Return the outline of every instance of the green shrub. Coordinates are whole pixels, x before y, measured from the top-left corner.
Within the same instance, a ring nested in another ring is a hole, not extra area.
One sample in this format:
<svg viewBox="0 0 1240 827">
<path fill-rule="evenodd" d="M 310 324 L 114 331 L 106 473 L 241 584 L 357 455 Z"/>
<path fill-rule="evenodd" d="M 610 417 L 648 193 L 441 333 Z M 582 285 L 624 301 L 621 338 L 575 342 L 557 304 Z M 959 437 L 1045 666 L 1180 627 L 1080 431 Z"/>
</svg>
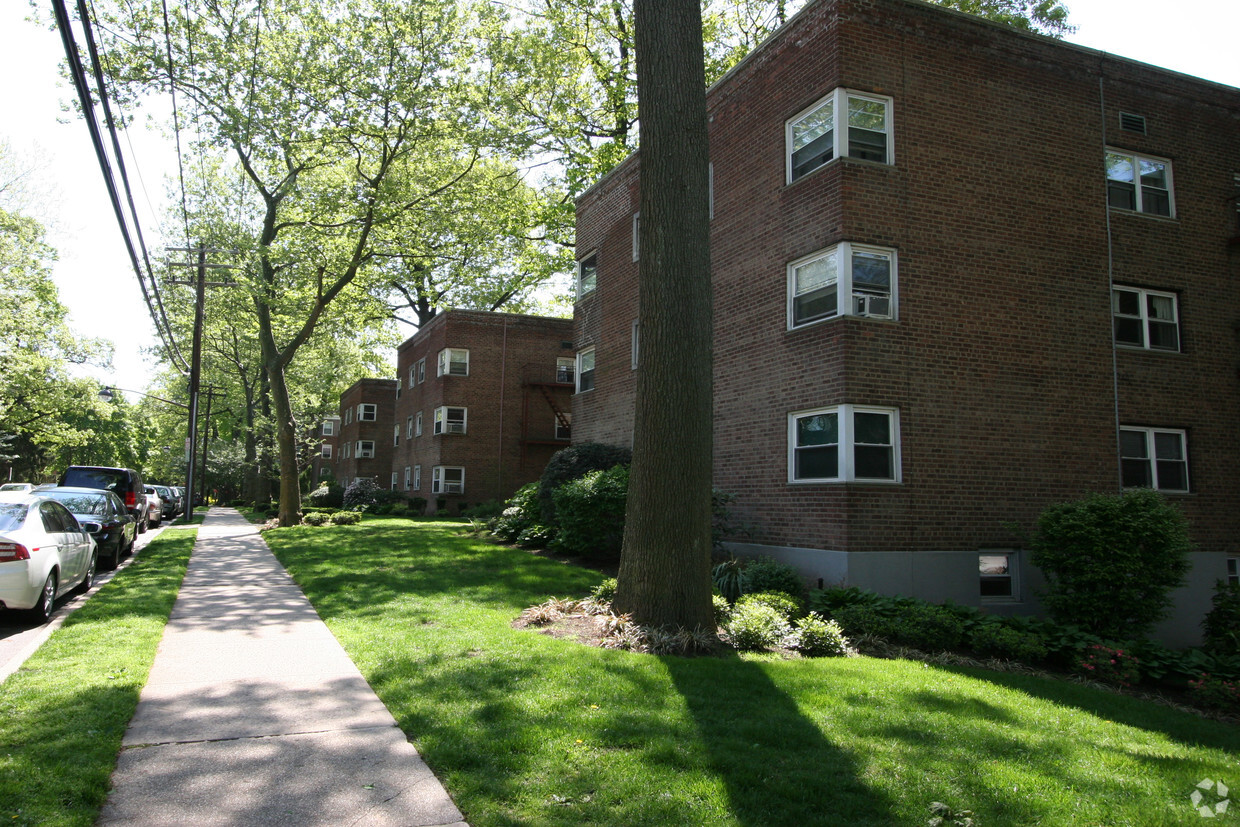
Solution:
<svg viewBox="0 0 1240 827">
<path fill-rule="evenodd" d="M 1240 681 L 1228 680 L 1202 673 L 1198 678 L 1189 682 L 1190 692 L 1194 702 L 1201 706 L 1232 712 L 1240 712 Z"/>
<path fill-rule="evenodd" d="M 411 512 L 415 515 L 420 516 L 425 514 L 428 503 L 428 499 L 421 497 L 413 497 L 408 499 L 408 506 Z"/>
<path fill-rule="evenodd" d="M 499 517 L 505 509 L 505 504 L 497 500 L 489 501 L 477 504 L 468 508 L 462 508 L 461 512 L 462 516 L 469 518 L 474 518 L 488 520 Z"/>
<path fill-rule="evenodd" d="M 622 545 L 629 473 L 628 466 L 620 465 L 605 471 L 593 471 L 578 479 L 563 483 L 554 493 L 555 511 L 558 530 L 552 547 L 556 550 L 575 555 L 607 559 L 618 557 Z"/>
<path fill-rule="evenodd" d="M 491 531 L 498 538 L 509 542 L 517 541 L 522 532 L 541 523 L 541 511 L 538 495 L 539 483 L 529 483 L 516 491 L 498 517 L 491 521 Z"/>
<path fill-rule="evenodd" d="M 361 513 L 354 511 L 341 511 L 332 516 L 331 521 L 333 525 L 342 526 L 353 525 L 358 524 L 361 520 Z"/>
<path fill-rule="evenodd" d="M 555 537 L 555 533 L 552 529 L 539 525 L 535 525 L 522 530 L 516 538 L 516 543 L 523 548 L 546 548 Z"/>
<path fill-rule="evenodd" d="M 1189 566 L 1186 555 L 1190 548 L 1186 520 L 1178 509 L 1164 500 L 1155 490 L 1139 489 L 1120 495 L 1094 494 L 1080 501 L 1058 505 L 1044 511 L 1037 521 L 1037 533 L 1032 540 L 1032 562 L 1044 572 L 1048 584 L 1042 600 L 1052 618 L 1061 623 L 1077 625 L 1092 633 L 1117 640 L 1141 638 L 1168 611 L 1171 591 L 1182 583 Z"/>
<path fill-rule="evenodd" d="M 578 479 L 593 471 L 607 470 L 618 465 L 628 465 L 631 461 L 631 451 L 627 448 L 596 443 L 585 442 L 562 449 L 552 456 L 543 472 L 538 488 L 542 522 L 549 525 L 557 525 L 554 497 L 556 490 L 565 483 Z"/>
<path fill-rule="evenodd" d="M 757 592 L 742 595 L 736 602 L 735 606 L 740 607 L 755 603 L 768 606 L 778 611 L 785 620 L 790 622 L 802 614 L 801 604 L 785 593 L 781 592 Z"/>
<path fill-rule="evenodd" d="M 970 648 L 981 655 L 1031 664 L 1035 664 L 1044 660 L 1049 652 L 1039 636 L 997 622 L 978 624 L 969 635 L 968 641 Z"/>
<path fill-rule="evenodd" d="M 730 641 L 736 648 L 744 650 L 761 650 L 778 644 L 787 636 L 790 630 L 787 622 L 778 610 L 758 602 L 753 602 L 747 605 L 739 605 L 733 608 L 730 618 L 724 627 Z"/>
<path fill-rule="evenodd" d="M 313 512 L 302 515 L 302 523 L 307 525 L 316 526 L 321 526 L 329 521 L 329 517 L 323 513 L 317 512 Z"/>
<path fill-rule="evenodd" d="M 1076 665 L 1075 671 L 1085 677 L 1107 683 L 1128 687 L 1138 682 L 1140 675 L 1139 659 L 1129 650 L 1100 644 L 1096 644 L 1089 647 Z"/>
<path fill-rule="evenodd" d="M 768 556 L 747 559 L 741 571 L 741 589 L 743 594 L 775 591 L 787 594 L 799 602 L 804 600 L 806 591 L 804 579 L 796 569 L 788 564 L 780 562 Z"/>
<path fill-rule="evenodd" d="M 838 622 L 833 619 L 825 619 L 816 613 L 811 613 L 796 622 L 794 630 L 789 639 L 790 647 L 807 657 L 846 656 L 849 652 L 849 644 Z"/>
<path fill-rule="evenodd" d="M 369 478 L 359 478 L 351 483 L 345 490 L 343 500 L 343 506 L 346 510 L 359 512 L 372 509 L 379 501 L 380 492 L 382 491 L 374 480 Z"/>
<path fill-rule="evenodd" d="M 839 623 L 846 634 L 853 638 L 865 635 L 871 635 L 887 639 L 894 639 L 896 635 L 896 625 L 893 619 L 880 614 L 874 607 L 859 602 L 841 606 L 831 611 L 831 616 Z"/>
<path fill-rule="evenodd" d="M 1212 607 L 1203 620 L 1204 646 L 1216 654 L 1229 655 L 1240 655 L 1240 584 L 1218 581 L 1212 601 Z"/>
<path fill-rule="evenodd" d="M 715 625 L 717 628 L 725 626 L 731 617 L 732 611 L 732 606 L 723 596 L 716 594 L 712 594 L 712 607 Z"/>
<path fill-rule="evenodd" d="M 964 626 L 961 620 L 949 609 L 942 606 L 926 603 L 921 603 L 910 607 L 898 616 L 895 636 L 898 642 L 926 651 L 944 651 L 959 648 L 964 638 Z"/>
<path fill-rule="evenodd" d="M 737 558 L 731 557 L 714 566 L 712 570 L 712 577 L 714 585 L 720 595 L 730 603 L 735 603 L 742 593 L 741 586 L 741 574 L 743 566 L 743 562 Z"/>
<path fill-rule="evenodd" d="M 611 603 L 614 599 L 618 583 L 615 577 L 605 579 L 590 592 L 589 599 L 596 603 Z"/>
<path fill-rule="evenodd" d="M 311 506 L 321 508 L 341 508 L 344 504 L 344 488 L 333 481 L 321 485 L 307 496 L 307 501 Z"/>
</svg>

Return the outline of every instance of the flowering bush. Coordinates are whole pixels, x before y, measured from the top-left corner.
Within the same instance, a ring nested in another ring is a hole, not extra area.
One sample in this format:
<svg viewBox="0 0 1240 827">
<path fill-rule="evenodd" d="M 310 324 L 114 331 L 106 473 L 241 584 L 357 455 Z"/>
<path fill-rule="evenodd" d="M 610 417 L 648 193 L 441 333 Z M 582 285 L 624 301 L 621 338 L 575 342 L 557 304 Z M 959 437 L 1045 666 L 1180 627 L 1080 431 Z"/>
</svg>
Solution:
<svg viewBox="0 0 1240 827">
<path fill-rule="evenodd" d="M 1139 661 L 1131 652 L 1101 644 L 1094 644 L 1086 649 L 1077 666 L 1077 671 L 1086 677 L 1106 683 L 1127 687 L 1138 681 L 1140 676 Z"/>
<path fill-rule="evenodd" d="M 1232 711 L 1240 711 L 1240 681 L 1226 680 L 1203 673 L 1198 679 L 1189 681 L 1190 692 L 1195 700 L 1203 706 Z"/>
</svg>

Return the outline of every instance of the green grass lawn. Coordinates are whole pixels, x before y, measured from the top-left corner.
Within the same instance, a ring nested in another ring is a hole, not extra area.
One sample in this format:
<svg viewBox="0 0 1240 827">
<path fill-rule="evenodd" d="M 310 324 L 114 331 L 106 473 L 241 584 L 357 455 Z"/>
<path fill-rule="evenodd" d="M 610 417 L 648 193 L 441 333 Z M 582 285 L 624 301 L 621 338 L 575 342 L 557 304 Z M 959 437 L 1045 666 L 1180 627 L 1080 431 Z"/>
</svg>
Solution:
<svg viewBox="0 0 1240 827">
<path fill-rule="evenodd" d="M 933 800 L 974 812 L 979 825 L 1150 825 L 1203 823 L 1188 799 L 1199 780 L 1219 779 L 1240 791 L 1240 729 L 1125 697 L 1048 679 L 868 658 L 787 661 L 769 654 L 683 659 L 595 649 L 509 626 L 522 609 L 553 596 L 584 596 L 601 575 L 461 535 L 457 524 L 374 518 L 356 527 L 278 529 L 264 535 L 475 827 L 491 825 L 925 825 Z"/>
<path fill-rule="evenodd" d="M 124 732 L 134 712 L 187 566 L 196 534 L 195 529 L 167 529 L 66 620 L 26 663 L 0 685 L 0 824 L 28 827 L 52 825 L 90 827 L 104 803 Z"/>
</svg>

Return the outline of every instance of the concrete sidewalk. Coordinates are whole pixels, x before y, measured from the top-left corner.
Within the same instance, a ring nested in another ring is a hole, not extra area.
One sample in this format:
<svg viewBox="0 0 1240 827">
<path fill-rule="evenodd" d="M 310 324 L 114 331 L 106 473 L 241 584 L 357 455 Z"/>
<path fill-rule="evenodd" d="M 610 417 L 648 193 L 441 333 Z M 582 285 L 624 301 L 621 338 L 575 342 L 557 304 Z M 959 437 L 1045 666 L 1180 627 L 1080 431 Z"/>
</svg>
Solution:
<svg viewBox="0 0 1240 827">
<path fill-rule="evenodd" d="M 231 825 L 235 827 L 269 825 L 466 826 L 459 811 L 304 596 L 250 525 L 236 510 L 213 508 L 200 530 L 186 576 L 134 716 L 125 735 L 110 794 L 97 825 Z"/>
</svg>

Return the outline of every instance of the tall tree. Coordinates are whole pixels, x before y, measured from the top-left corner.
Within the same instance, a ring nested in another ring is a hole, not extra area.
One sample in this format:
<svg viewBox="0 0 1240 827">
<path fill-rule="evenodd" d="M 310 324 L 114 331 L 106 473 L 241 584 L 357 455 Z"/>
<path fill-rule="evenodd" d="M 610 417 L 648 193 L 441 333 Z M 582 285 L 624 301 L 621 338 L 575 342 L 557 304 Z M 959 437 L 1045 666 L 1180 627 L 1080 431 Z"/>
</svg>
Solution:
<svg viewBox="0 0 1240 827">
<path fill-rule="evenodd" d="M 707 112 L 701 15 L 699 0 L 636 0 L 635 15 L 641 150 L 641 213 L 639 271 L 641 362 L 637 381 L 633 455 L 615 606 L 645 625 L 712 628 L 710 562 L 713 422 L 712 363 L 712 300 L 709 241 Z"/>
</svg>

